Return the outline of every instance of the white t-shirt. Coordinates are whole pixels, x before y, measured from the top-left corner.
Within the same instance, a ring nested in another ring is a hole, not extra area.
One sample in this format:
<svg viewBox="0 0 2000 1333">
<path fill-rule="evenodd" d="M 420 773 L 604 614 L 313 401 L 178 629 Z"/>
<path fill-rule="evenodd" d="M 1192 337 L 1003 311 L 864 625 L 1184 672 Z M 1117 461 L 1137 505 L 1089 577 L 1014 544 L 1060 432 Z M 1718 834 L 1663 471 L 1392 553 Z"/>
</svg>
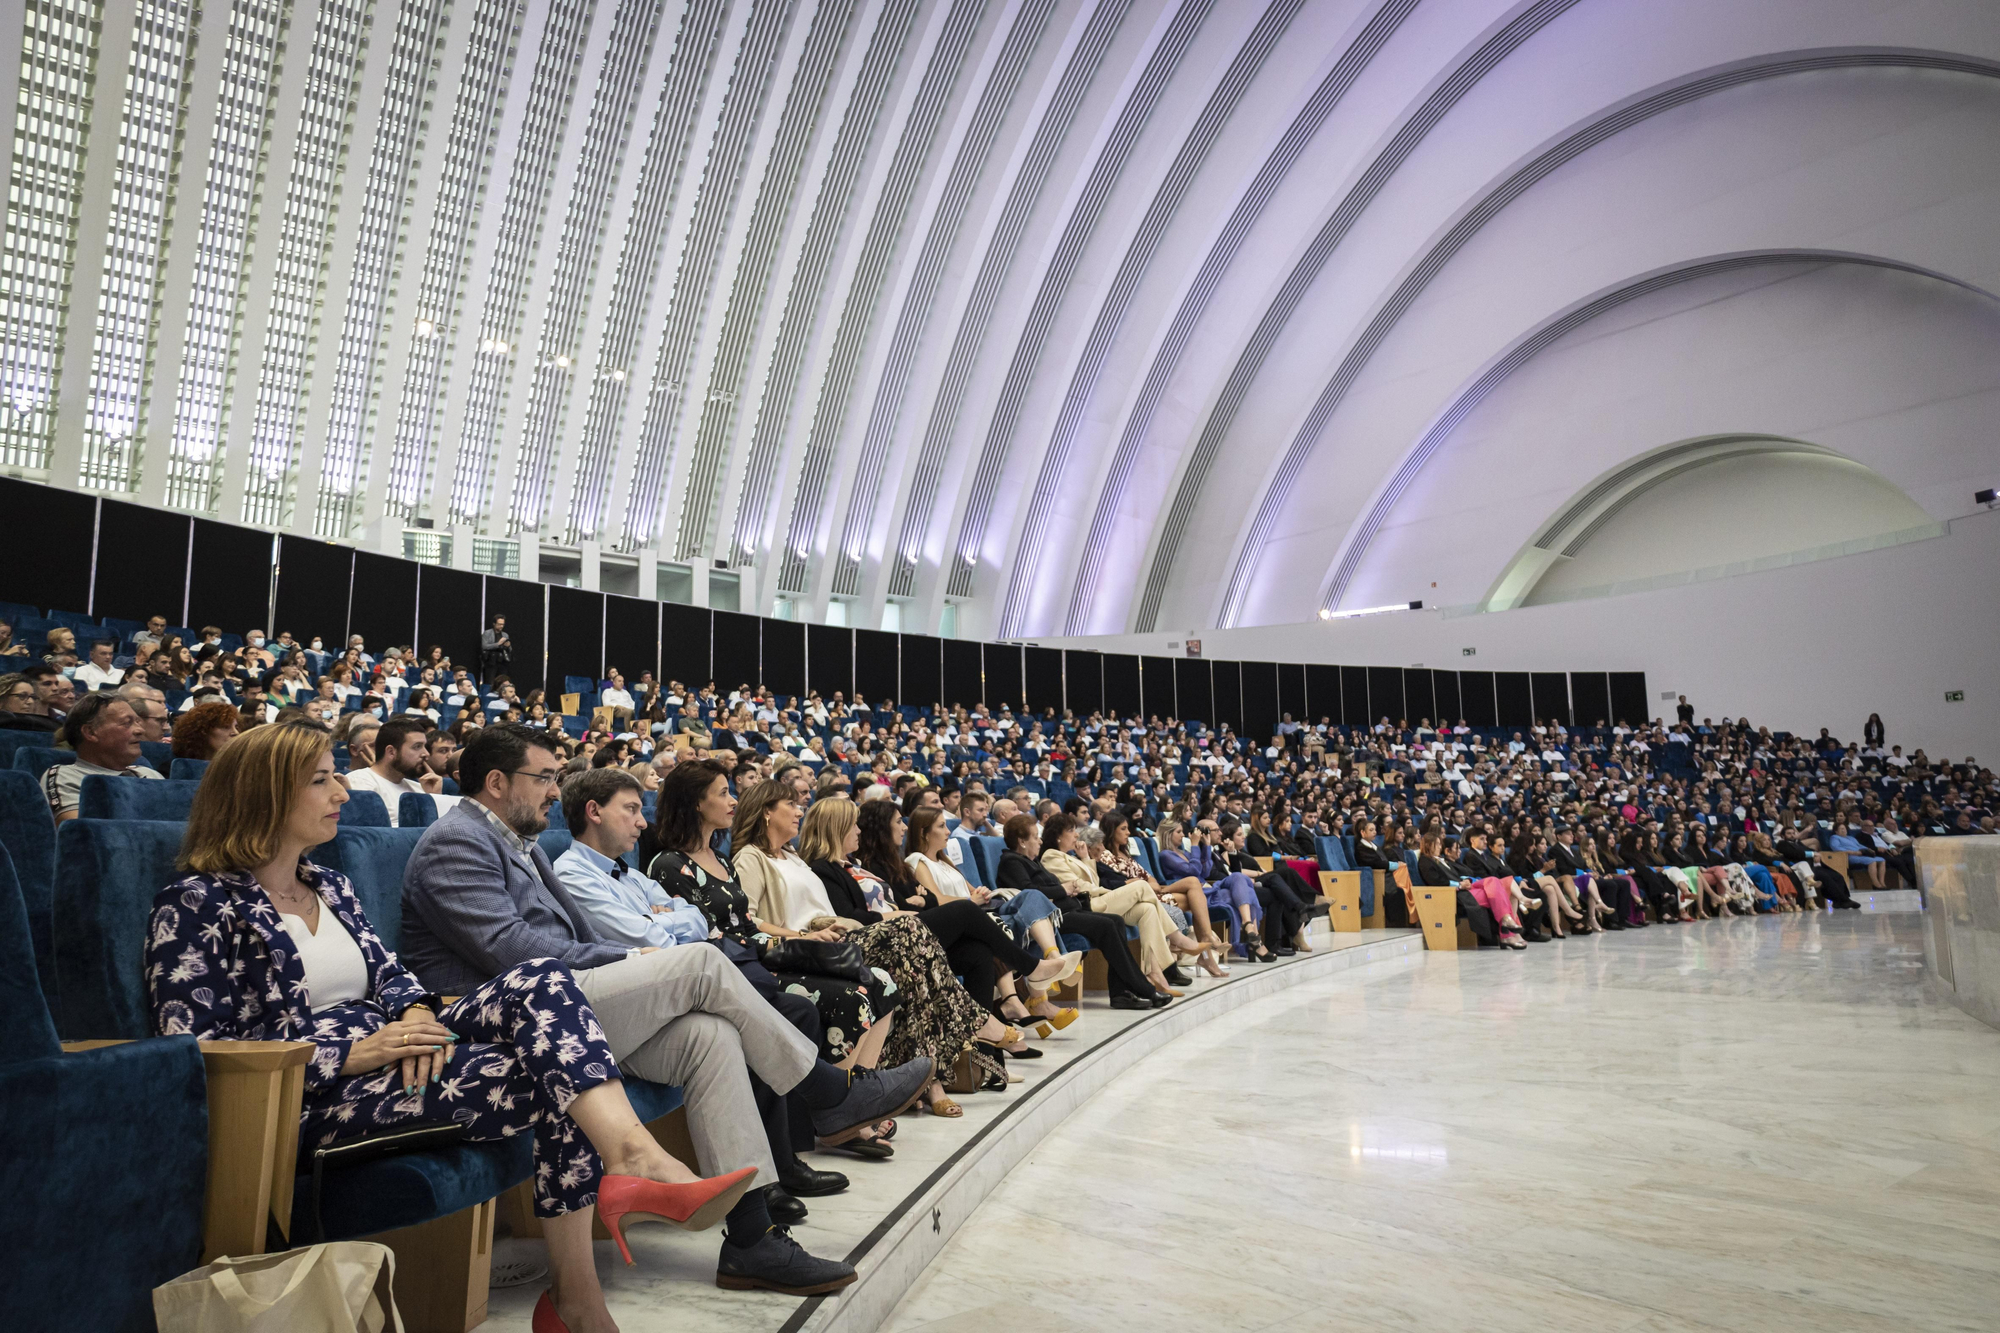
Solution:
<svg viewBox="0 0 2000 1333">
<path fill-rule="evenodd" d="M 309 1005 L 314 1011 L 366 998 L 370 992 L 365 957 L 334 911 L 322 905 L 317 933 L 310 931 L 303 917 L 281 913 L 281 922 L 292 940 L 306 978 Z"/>
<path fill-rule="evenodd" d="M 84 778 L 91 776 L 135 777 L 145 779 L 158 779 L 164 776 L 143 762 L 122 770 L 92 764 L 79 758 L 69 763 L 52 765 L 43 775 L 44 793 L 56 817 L 76 810 L 80 797 L 80 788 Z"/>
<path fill-rule="evenodd" d="M 73 680 L 88 689 L 93 690 L 120 684 L 124 677 L 124 671 L 116 667 L 101 669 L 93 662 L 86 662 L 76 668 L 73 674 Z"/>
<path fill-rule="evenodd" d="M 940 898 L 970 898 L 970 885 L 957 868 L 948 862 L 931 860 L 918 853 L 910 853 L 905 861 L 914 869 L 920 866 L 928 866 Z"/>
<path fill-rule="evenodd" d="M 405 779 L 398 785 L 382 777 L 370 767 L 351 771 L 346 775 L 349 791 L 367 791 L 378 795 L 386 806 L 391 826 L 399 826 L 399 807 L 401 794 L 410 793 L 423 794 L 423 787 L 415 780 Z"/>
</svg>

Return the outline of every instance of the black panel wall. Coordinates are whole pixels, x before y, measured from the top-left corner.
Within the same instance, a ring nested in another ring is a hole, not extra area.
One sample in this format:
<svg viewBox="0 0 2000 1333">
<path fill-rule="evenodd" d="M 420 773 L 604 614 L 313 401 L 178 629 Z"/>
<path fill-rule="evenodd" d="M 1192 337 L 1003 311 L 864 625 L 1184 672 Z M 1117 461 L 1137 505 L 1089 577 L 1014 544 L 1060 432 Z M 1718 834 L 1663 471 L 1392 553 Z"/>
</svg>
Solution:
<svg viewBox="0 0 2000 1333">
<path fill-rule="evenodd" d="M 1567 727 L 1571 721 L 1571 710 L 1566 673 L 1531 673 L 1531 686 L 1534 717 L 1540 721 L 1557 720 Z"/>
<path fill-rule="evenodd" d="M 1103 666 L 1103 654 L 1094 651 L 1070 650 L 1065 652 L 1065 705 L 1081 719 L 1104 709 Z"/>
<path fill-rule="evenodd" d="M 1212 665 L 1207 659 L 1174 659 L 1176 699 L 1182 723 L 1205 722 L 1212 730 L 1216 725 L 1212 670 Z"/>
<path fill-rule="evenodd" d="M 1149 718 L 1157 716 L 1162 720 L 1181 717 L 1176 701 L 1175 678 L 1175 658 L 1146 656 L 1141 658 L 1141 698 L 1144 714 Z"/>
<path fill-rule="evenodd" d="M 273 634 L 289 631 L 298 643 L 309 645 L 315 637 L 322 639 L 326 650 L 333 653 L 344 646 L 354 550 L 307 538 L 286 535 L 280 538 L 279 565 L 274 608 Z"/>
<path fill-rule="evenodd" d="M 925 708 L 943 702 L 941 659 L 942 639 L 930 636 L 906 634 L 901 637 L 901 692 L 898 698 L 899 702 Z"/>
<path fill-rule="evenodd" d="M 194 520 L 193 555 L 189 570 L 188 623 L 197 628 L 208 623 L 222 626 L 226 632 L 242 634 L 252 627 L 269 631 L 273 538 L 268 532 L 198 518 Z"/>
<path fill-rule="evenodd" d="M 1407 716 L 1407 706 L 1404 698 L 1403 681 L 1404 672 L 1401 668 L 1387 667 L 1368 667 L 1367 671 L 1369 695 L 1369 722 L 1376 722 L 1386 715 L 1393 726 Z"/>
<path fill-rule="evenodd" d="M 1461 713 L 1471 727 L 1492 727 L 1497 725 L 1496 717 L 1494 673 L 1482 671 L 1461 671 L 1459 675 L 1461 696 Z"/>
<path fill-rule="evenodd" d="M 1279 718 L 1278 668 L 1274 662 L 1243 662 L 1241 672 L 1242 694 L 1243 732 L 1250 740 L 1260 746 L 1266 744 L 1275 732 Z"/>
<path fill-rule="evenodd" d="M 1022 650 L 1018 645 L 988 644 L 982 647 L 985 700 L 989 708 L 997 712 L 1003 706 L 1018 711 L 1024 708 Z"/>
<path fill-rule="evenodd" d="M 779 696 L 803 696 L 806 690 L 806 627 L 803 623 L 766 619 L 762 628 L 762 655 L 763 683 Z"/>
<path fill-rule="evenodd" d="M 426 565 L 419 567 L 416 647 L 420 655 L 427 655 L 431 645 L 439 645 L 454 665 L 478 673 L 480 666 L 480 654 L 482 577 L 469 571 Z M 197 531 L 198 560 L 202 541 Z"/>
<path fill-rule="evenodd" d="M 663 603 L 661 607 L 661 678 L 665 681 L 677 680 L 691 690 L 700 688 L 713 679 L 712 640 L 712 612 L 707 608 L 675 603 Z"/>
<path fill-rule="evenodd" d="M 385 646 L 411 644 L 415 634 L 418 565 L 412 561 L 360 550 L 355 555 L 352 596 L 347 633 L 362 635 L 367 649 L 378 657 Z"/>
<path fill-rule="evenodd" d="M 1311 663 L 1304 666 L 1306 701 L 1301 720 L 1309 720 L 1316 725 L 1323 716 L 1335 724 L 1341 722 L 1343 715 L 1341 687 L 1341 668 L 1331 664 Z"/>
<path fill-rule="evenodd" d="M 964 705 L 968 708 L 985 700 L 982 678 L 982 648 L 977 641 L 948 639 L 943 642 L 943 699 L 948 706 Z"/>
<path fill-rule="evenodd" d="M 1644 672 L 1611 672 L 1609 676 L 1611 715 L 1614 723 L 1622 721 L 1633 727 L 1643 725 L 1652 719 L 1651 704 Z"/>
<path fill-rule="evenodd" d="M 4 530 L 15 557 L 9 561 L 0 600 L 19 602 L 45 613 L 51 610 L 91 614 L 91 558 L 93 526 L 98 501 L 94 497 L 0 477 L 0 515 L 4 515 Z M 67 559 L 29 558 L 31 552 L 65 552 Z M 180 615 L 178 607 L 170 614 L 170 618 Z"/>
<path fill-rule="evenodd" d="M 1438 716 L 1434 719 L 1441 727 L 1448 724 L 1455 725 L 1464 712 L 1461 700 L 1460 673 L 1456 671 L 1441 671 L 1433 671 L 1433 685 Z"/>
<path fill-rule="evenodd" d="M 819 693 L 830 704 L 836 691 L 851 699 L 854 692 L 854 630 L 846 627 L 808 625 L 807 630 L 808 688 Z"/>
<path fill-rule="evenodd" d="M 1104 654 L 1103 659 L 1104 691 L 1104 706 L 1107 711 L 1123 717 L 1140 713 L 1142 709 L 1139 657 L 1131 654 Z"/>
<path fill-rule="evenodd" d="M 1612 725 L 1612 716 L 1607 672 L 1587 672 L 1570 674 L 1570 691 L 1575 725 L 1592 728 Z"/>
<path fill-rule="evenodd" d="M 1038 714 L 1052 708 L 1059 712 L 1065 706 L 1062 670 L 1063 666 L 1062 649 L 1029 646 L 1024 648 L 1024 689 L 1028 710 Z"/>
<path fill-rule="evenodd" d="M 1406 716 L 1413 726 L 1426 719 L 1434 724 L 1438 721 L 1432 670 L 1424 668 L 1411 668 L 1403 672 Z"/>
<path fill-rule="evenodd" d="M 504 616 L 512 645 L 511 659 L 505 673 L 524 697 L 531 689 L 542 688 L 546 644 L 545 599 L 548 586 L 537 582 L 485 576 L 481 629 L 496 615 Z"/>
<path fill-rule="evenodd" d="M 191 525 L 189 516 L 106 499 L 99 514 L 94 595 L 89 608 L 93 616 L 143 620 L 154 614 L 164 615 L 170 625 L 181 624 L 185 610 Z M 76 548 L 65 542 L 58 550 L 75 550 L 87 565 L 87 548 Z M 81 612 L 86 608 L 80 605 L 56 608 Z M 221 626 L 227 632 L 241 632 L 232 626 Z M 200 622 L 188 626 L 199 630 Z"/>
<path fill-rule="evenodd" d="M 1505 728 L 1531 726 L 1534 718 L 1529 674 L 1524 672 L 1495 672 L 1495 685 L 1497 718 L 1496 725 Z"/>
<path fill-rule="evenodd" d="M 1225 722 L 1240 735 L 1244 729 L 1241 663 L 1237 661 L 1214 661 L 1212 665 L 1214 716 L 1211 721 L 1218 725 Z"/>
<path fill-rule="evenodd" d="M 1369 706 L 1367 667 L 1340 666 L 1339 670 L 1341 682 L 1341 702 L 1340 719 L 1347 727 L 1371 725 L 1374 718 L 1370 715 Z"/>
<path fill-rule="evenodd" d="M 1301 663 L 1282 663 L 1277 666 L 1280 714 L 1289 713 L 1296 722 L 1308 722 L 1306 698 L 1306 667 Z"/>
<path fill-rule="evenodd" d="M 892 632 L 867 629 L 855 629 L 855 693 L 872 704 L 878 704 L 887 699 L 895 699 L 900 688 L 897 635 Z"/>
<path fill-rule="evenodd" d="M 659 625 L 660 603 L 653 600 L 619 595 L 606 595 L 604 619 L 604 656 L 606 673 L 615 667 L 626 680 L 628 689 L 647 670 L 659 674 Z"/>
<path fill-rule="evenodd" d="M 742 685 L 756 686 L 761 680 L 760 617 L 737 612 L 713 610 L 712 674 L 719 692 L 725 695 Z"/>
<path fill-rule="evenodd" d="M 549 698 L 558 702 L 566 687 L 566 678 L 572 676 L 589 679 L 593 690 L 602 676 L 604 595 L 575 588 L 551 585 L 548 589 L 548 642 L 546 687 Z"/>
</svg>

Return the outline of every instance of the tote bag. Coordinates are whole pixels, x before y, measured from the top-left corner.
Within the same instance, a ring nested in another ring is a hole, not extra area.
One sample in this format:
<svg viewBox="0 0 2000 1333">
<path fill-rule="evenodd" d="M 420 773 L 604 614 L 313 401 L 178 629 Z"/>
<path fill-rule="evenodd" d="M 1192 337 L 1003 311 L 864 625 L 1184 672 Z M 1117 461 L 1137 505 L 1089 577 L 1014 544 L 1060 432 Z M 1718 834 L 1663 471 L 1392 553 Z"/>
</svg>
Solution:
<svg viewBox="0 0 2000 1333">
<path fill-rule="evenodd" d="M 391 1292 L 395 1256 L 386 1246 L 374 1242 L 344 1241 L 313 1245 L 272 1255 L 224 1258 L 156 1287 L 151 1294 L 160 1333 L 403 1333 Z"/>
</svg>

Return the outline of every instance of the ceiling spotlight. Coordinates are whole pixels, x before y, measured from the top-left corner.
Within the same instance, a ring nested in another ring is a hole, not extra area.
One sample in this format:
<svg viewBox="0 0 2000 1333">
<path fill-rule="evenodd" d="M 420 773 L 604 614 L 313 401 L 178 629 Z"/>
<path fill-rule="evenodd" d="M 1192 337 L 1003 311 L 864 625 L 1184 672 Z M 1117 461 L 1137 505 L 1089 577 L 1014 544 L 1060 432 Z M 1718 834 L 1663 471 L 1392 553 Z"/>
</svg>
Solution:
<svg viewBox="0 0 2000 1333">
<path fill-rule="evenodd" d="M 435 327 L 432 321 L 425 319 L 419 319 L 416 323 L 416 332 L 418 336 L 430 336 L 434 331 Z"/>
<path fill-rule="evenodd" d="M 1975 503 L 1990 506 L 2000 502 L 2000 489 L 1989 488 L 1975 493 Z"/>
<path fill-rule="evenodd" d="M 1319 610 L 1318 615 L 1320 619 L 1325 620 L 1330 619 L 1332 614 L 1330 610 L 1324 607 Z"/>
<path fill-rule="evenodd" d="M 566 369 L 571 365 L 570 358 L 565 355 L 555 357 L 554 361 L 555 367 Z"/>
<path fill-rule="evenodd" d="M 623 382 L 626 377 L 626 372 L 622 369 L 616 369 L 610 372 L 611 377 L 614 381 Z"/>
</svg>

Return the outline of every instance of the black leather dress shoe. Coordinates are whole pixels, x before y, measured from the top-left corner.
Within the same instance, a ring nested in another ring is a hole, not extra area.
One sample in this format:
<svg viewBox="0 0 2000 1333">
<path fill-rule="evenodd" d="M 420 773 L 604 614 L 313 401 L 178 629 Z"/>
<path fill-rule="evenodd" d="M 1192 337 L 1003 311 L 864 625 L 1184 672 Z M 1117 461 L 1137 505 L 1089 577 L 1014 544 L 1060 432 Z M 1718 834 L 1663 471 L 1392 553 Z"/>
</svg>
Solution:
<svg viewBox="0 0 2000 1333">
<path fill-rule="evenodd" d="M 774 1222 L 779 1225 L 795 1225 L 806 1220 L 808 1213 L 806 1206 L 781 1185 L 771 1185 L 764 1188 L 767 1209 Z"/>
<path fill-rule="evenodd" d="M 1163 975 L 1170 985 L 1177 987 L 1185 987 L 1192 984 L 1193 977 L 1177 964 L 1164 969 Z"/>
<path fill-rule="evenodd" d="M 1154 1009 L 1164 1008 L 1171 1004 L 1174 997 L 1168 994 L 1156 991 L 1150 998 L 1150 1007 Z"/>
<path fill-rule="evenodd" d="M 1112 995 L 1109 1002 L 1112 1009 L 1131 1010 L 1148 1010 L 1154 1006 L 1146 999 L 1134 994 L 1120 993 Z"/>
<path fill-rule="evenodd" d="M 796 1157 L 789 1163 L 781 1164 L 778 1169 L 779 1183 L 787 1193 L 801 1198 L 831 1195 L 847 1190 L 849 1178 L 840 1172 L 816 1170 Z"/>
</svg>

